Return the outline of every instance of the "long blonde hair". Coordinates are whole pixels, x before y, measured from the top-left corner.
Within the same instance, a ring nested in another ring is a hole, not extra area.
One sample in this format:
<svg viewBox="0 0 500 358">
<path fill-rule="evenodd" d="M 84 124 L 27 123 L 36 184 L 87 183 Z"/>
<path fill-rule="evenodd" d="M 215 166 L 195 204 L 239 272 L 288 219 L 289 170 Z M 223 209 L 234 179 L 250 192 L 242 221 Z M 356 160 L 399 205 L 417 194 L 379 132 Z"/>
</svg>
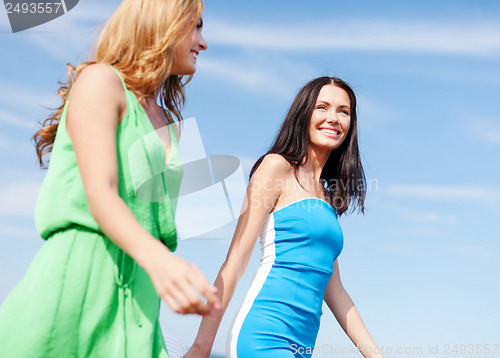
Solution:
<svg viewBox="0 0 500 358">
<path fill-rule="evenodd" d="M 190 32 L 203 12 L 203 4 L 201 0 L 124 0 L 111 17 L 105 24 L 90 56 L 90 60 L 82 63 L 75 67 L 70 64 L 67 65 L 68 81 L 62 84 L 57 93 L 63 100 L 61 106 L 43 122 L 42 127 L 33 137 L 39 162 L 42 168 L 46 167 L 42 157 L 51 152 L 56 135 L 58 125 L 72 85 L 82 70 L 89 65 L 95 63 L 104 63 L 112 66 L 120 72 L 129 90 L 143 93 L 145 97 L 151 97 L 156 89 L 161 88 L 160 95 L 161 105 L 176 117 L 178 121 L 183 120 L 180 112 L 185 100 L 184 85 L 190 80 L 192 76 L 183 81 L 185 76 L 175 75 L 169 75 L 173 60 L 173 50 Z M 167 121 L 173 123 L 173 118 L 166 113 Z"/>
</svg>

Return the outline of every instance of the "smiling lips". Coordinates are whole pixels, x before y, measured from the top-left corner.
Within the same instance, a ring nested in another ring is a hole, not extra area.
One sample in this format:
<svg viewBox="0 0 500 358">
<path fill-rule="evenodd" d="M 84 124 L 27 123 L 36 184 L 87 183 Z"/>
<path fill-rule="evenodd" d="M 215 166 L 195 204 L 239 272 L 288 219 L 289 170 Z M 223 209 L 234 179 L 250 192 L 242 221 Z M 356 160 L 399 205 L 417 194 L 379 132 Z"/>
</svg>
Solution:
<svg viewBox="0 0 500 358">
<path fill-rule="evenodd" d="M 317 129 L 324 134 L 328 136 L 333 138 L 337 138 L 340 134 L 340 131 L 336 128 L 324 128 L 325 127 Z"/>
<path fill-rule="evenodd" d="M 191 53 L 195 61 L 197 60 L 197 55 L 198 57 L 199 52 L 194 50 L 191 50 Z"/>
</svg>

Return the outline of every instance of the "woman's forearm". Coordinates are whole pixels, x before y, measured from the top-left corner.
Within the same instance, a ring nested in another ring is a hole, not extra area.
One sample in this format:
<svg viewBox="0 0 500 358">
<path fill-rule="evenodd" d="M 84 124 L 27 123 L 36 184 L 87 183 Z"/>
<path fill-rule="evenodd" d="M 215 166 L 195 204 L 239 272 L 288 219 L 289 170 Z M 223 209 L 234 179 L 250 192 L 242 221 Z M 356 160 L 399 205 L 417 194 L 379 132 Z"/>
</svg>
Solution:
<svg viewBox="0 0 500 358">
<path fill-rule="evenodd" d="M 215 312 L 211 315 L 206 315 L 204 316 L 200 325 L 198 333 L 192 347 L 198 353 L 200 357 L 208 357 L 210 353 L 219 327 L 225 312 L 235 291 L 237 285 L 246 268 L 247 264 L 245 260 L 243 261 L 234 259 L 232 260 L 226 260 L 222 266 L 216 279 L 214 285 L 218 290 L 218 297 L 221 303 L 221 309 Z"/>
<path fill-rule="evenodd" d="M 343 329 L 351 340 L 356 346 L 362 355 L 367 358 L 381 358 L 383 356 L 369 333 L 360 316 L 352 300 L 346 291 L 342 288 L 336 292 L 333 296 L 326 300 L 332 312 Z"/>
<path fill-rule="evenodd" d="M 141 226 L 131 211 L 119 196 L 116 191 L 111 188 L 100 188 L 100 190 L 96 190 L 87 194 L 90 212 L 107 237 L 134 259 L 142 268 L 147 262 L 148 252 L 155 247 L 159 247 L 156 239 Z"/>
<path fill-rule="evenodd" d="M 216 312 L 220 306 L 213 288 L 196 266 L 172 254 L 164 245 L 141 226 L 125 203 L 112 188 L 102 188 L 102 190 L 88 190 L 89 207 L 93 216 L 105 234 L 117 245 L 136 261 L 148 274 L 158 294 L 174 312 L 183 314 L 188 313 L 206 314 L 213 308 Z M 208 300 L 205 304 L 197 293 L 201 294 Z"/>
</svg>

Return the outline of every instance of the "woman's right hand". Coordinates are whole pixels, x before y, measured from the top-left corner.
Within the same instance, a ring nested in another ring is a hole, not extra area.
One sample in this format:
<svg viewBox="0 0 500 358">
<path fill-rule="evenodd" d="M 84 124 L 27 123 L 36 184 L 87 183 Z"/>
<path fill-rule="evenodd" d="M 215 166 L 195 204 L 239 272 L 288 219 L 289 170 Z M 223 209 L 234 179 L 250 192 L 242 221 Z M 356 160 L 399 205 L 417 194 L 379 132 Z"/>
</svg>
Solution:
<svg viewBox="0 0 500 358">
<path fill-rule="evenodd" d="M 160 298 L 164 300 L 171 310 L 177 313 L 184 314 L 194 313 L 202 315 L 213 313 L 213 310 L 220 310 L 221 306 L 217 294 L 217 288 L 211 285 L 205 277 L 197 267 L 185 260 L 174 255 L 158 240 L 151 240 L 149 247 L 144 256 L 139 263 L 145 270 L 148 274 Z M 206 303 L 202 298 L 206 298 Z"/>
</svg>

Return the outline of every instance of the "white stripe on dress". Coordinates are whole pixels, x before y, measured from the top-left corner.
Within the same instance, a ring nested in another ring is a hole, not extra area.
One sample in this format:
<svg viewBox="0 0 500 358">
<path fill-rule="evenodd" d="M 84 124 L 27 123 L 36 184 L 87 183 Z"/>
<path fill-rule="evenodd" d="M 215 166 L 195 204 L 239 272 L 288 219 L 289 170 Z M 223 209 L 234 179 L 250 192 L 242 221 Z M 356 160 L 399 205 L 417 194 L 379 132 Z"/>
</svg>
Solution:
<svg viewBox="0 0 500 358">
<path fill-rule="evenodd" d="M 270 213 L 266 222 L 263 226 L 260 236 L 261 238 L 260 242 L 262 255 L 261 260 L 261 264 L 256 272 L 246 296 L 234 320 L 228 335 L 226 346 L 226 353 L 228 354 L 228 358 L 237 358 L 237 344 L 238 338 L 242 325 L 256 298 L 267 278 L 271 270 L 276 258 L 275 249 L 275 240 L 274 217 L 273 213 Z"/>
</svg>

